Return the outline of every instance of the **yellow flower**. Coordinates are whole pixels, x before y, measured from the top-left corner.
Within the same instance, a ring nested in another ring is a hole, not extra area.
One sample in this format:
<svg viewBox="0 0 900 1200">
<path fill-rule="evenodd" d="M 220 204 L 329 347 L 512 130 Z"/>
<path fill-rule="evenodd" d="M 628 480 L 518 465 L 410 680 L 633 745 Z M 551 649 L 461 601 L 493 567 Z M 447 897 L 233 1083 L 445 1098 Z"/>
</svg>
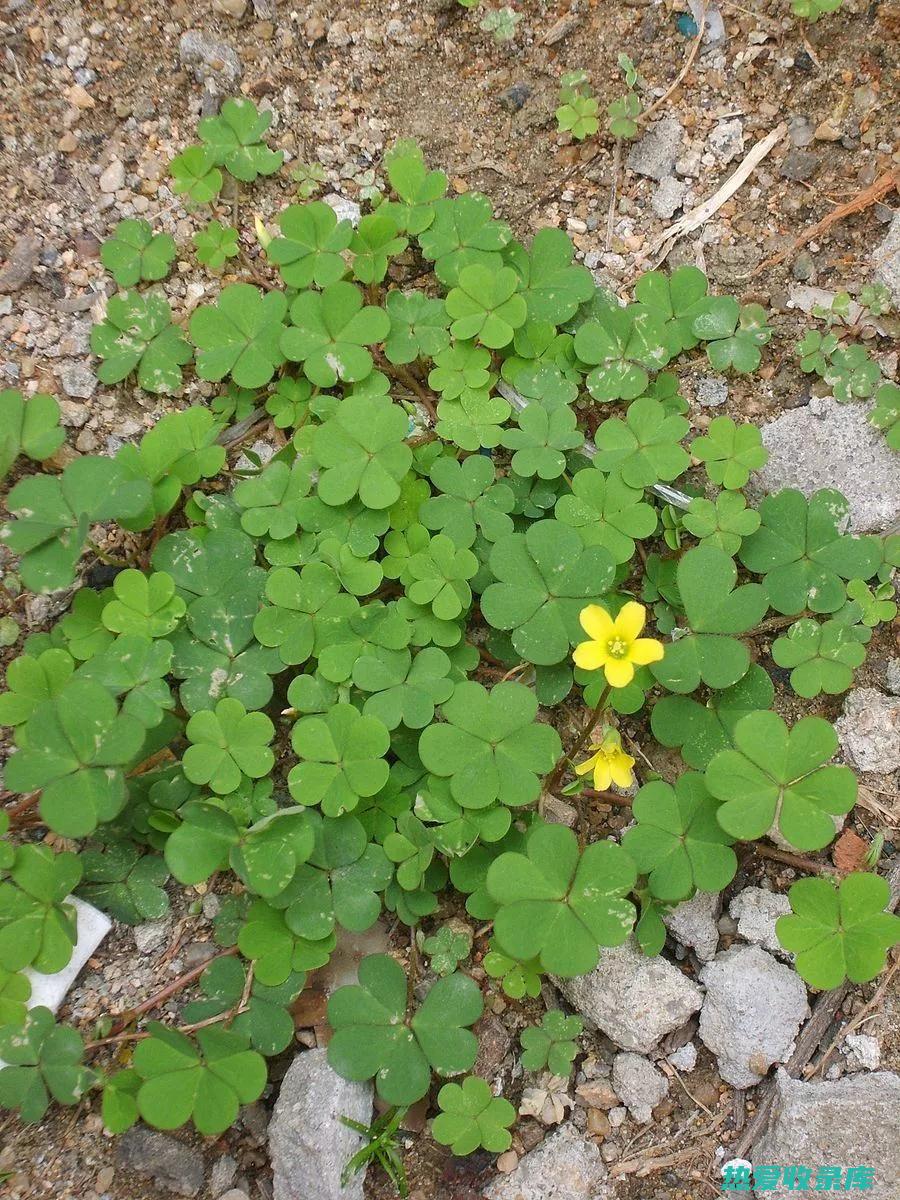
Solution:
<svg viewBox="0 0 900 1200">
<path fill-rule="evenodd" d="M 620 788 L 629 788 L 634 780 L 632 769 L 636 760 L 623 750 L 616 734 L 610 730 L 600 743 L 592 743 L 589 748 L 592 753 L 590 757 L 574 767 L 576 775 L 581 776 L 593 771 L 594 788 L 599 791 L 606 791 L 613 782 Z"/>
<path fill-rule="evenodd" d="M 630 600 L 623 606 L 615 620 L 600 605 L 588 605 L 580 613 L 580 623 L 591 640 L 579 644 L 574 651 L 573 658 L 576 666 L 589 670 L 603 668 L 607 682 L 612 688 L 626 687 L 633 679 L 636 665 L 645 665 L 662 659 L 664 652 L 663 644 L 655 639 L 639 637 L 645 623 L 646 609 L 640 604 Z"/>
</svg>

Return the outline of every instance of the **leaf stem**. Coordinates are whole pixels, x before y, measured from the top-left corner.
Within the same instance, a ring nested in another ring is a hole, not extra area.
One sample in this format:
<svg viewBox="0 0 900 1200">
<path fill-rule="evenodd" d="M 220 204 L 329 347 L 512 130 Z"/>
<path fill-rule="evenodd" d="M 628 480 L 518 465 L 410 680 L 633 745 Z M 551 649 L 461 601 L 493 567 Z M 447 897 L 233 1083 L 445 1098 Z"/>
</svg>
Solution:
<svg viewBox="0 0 900 1200">
<path fill-rule="evenodd" d="M 611 685 L 607 684 L 602 691 L 597 703 L 594 707 L 571 748 L 563 754 L 544 784 L 544 790 L 551 793 L 558 784 L 567 764 L 573 761 L 576 755 L 582 750 L 595 726 L 605 710 L 611 690 Z"/>
</svg>

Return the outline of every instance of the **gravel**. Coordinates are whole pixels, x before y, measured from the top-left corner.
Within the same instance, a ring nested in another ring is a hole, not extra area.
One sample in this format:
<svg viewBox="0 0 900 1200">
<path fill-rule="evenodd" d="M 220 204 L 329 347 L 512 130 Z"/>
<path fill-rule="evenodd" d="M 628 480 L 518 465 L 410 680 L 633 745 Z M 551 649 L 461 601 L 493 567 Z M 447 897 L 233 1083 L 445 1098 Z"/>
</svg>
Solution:
<svg viewBox="0 0 900 1200">
<path fill-rule="evenodd" d="M 358 1173 L 342 1188 L 340 1171 L 362 1144 L 362 1138 L 338 1119 L 343 1116 L 367 1125 L 372 1121 L 372 1084 L 348 1081 L 337 1075 L 328 1064 L 325 1049 L 315 1049 L 298 1054 L 285 1075 L 268 1130 L 270 1160 L 274 1169 L 274 1200 L 362 1200 L 365 1171 Z"/>
<path fill-rule="evenodd" d="M 598 1148 L 570 1123 L 565 1123 L 522 1159 L 515 1170 L 494 1180 L 483 1193 L 487 1200 L 614 1200 L 614 1190 L 606 1184 L 607 1173 Z"/>
<path fill-rule="evenodd" d="M 160 1186 L 180 1196 L 193 1197 L 198 1195 L 204 1183 L 204 1168 L 203 1157 L 197 1150 L 166 1134 L 140 1126 L 135 1126 L 125 1132 L 116 1142 L 115 1153 L 117 1167 L 151 1178 Z"/>
<path fill-rule="evenodd" d="M 619 1047 L 641 1053 L 651 1052 L 666 1034 L 680 1028 L 701 1007 L 702 995 L 700 988 L 662 957 L 646 958 L 631 939 L 621 947 L 602 951 L 598 965 L 591 973 L 570 979 L 557 979 L 553 982 L 574 1008 L 599 1028 Z"/>
<path fill-rule="evenodd" d="M 631 147 L 626 160 L 627 167 L 638 174 L 660 181 L 674 172 L 675 165 L 681 154 L 683 135 L 682 125 L 674 117 L 664 117 L 654 125 Z"/>
<path fill-rule="evenodd" d="M 743 941 L 761 946 L 765 950 L 782 958 L 791 958 L 780 945 L 776 932 L 776 922 L 778 918 L 791 912 L 788 896 L 750 885 L 731 900 L 728 913 L 737 921 L 737 934 Z"/>
<path fill-rule="evenodd" d="M 835 1082 L 801 1082 L 778 1070 L 775 1099 L 768 1127 L 754 1149 L 753 1164 L 794 1163 L 814 1168 L 827 1165 L 868 1166 L 875 1172 L 872 1187 L 859 1192 L 870 1200 L 896 1200 L 900 1192 L 900 1140 L 897 1136 L 897 1114 L 900 1109 L 900 1076 L 886 1072 L 852 1076 Z M 798 1192 L 779 1185 L 764 1194 L 773 1200 L 796 1196 Z"/>
<path fill-rule="evenodd" d="M 835 725 L 845 757 L 860 771 L 886 775 L 900 767 L 900 698 L 885 695 L 876 689 L 866 687 L 854 689 L 846 696 L 841 715 Z"/>
<path fill-rule="evenodd" d="M 850 503 L 852 529 L 857 532 L 881 531 L 891 525 L 900 515 L 900 478 L 896 454 L 888 448 L 884 438 L 867 420 L 868 406 L 860 404 L 841 404 L 829 397 L 811 399 L 807 406 L 789 410 L 763 428 L 762 439 L 770 454 L 768 464 L 751 479 L 753 489 L 771 493 L 786 487 L 798 488 L 808 496 L 820 488 L 837 488 Z"/>
<path fill-rule="evenodd" d="M 766 1075 L 772 1064 L 786 1061 L 794 1047 L 794 1041 L 801 1024 L 809 1014 L 806 989 L 798 974 L 756 946 L 744 947 L 735 946 L 717 956 L 700 974 L 707 991 L 700 1017 L 699 1034 L 702 1041 L 716 1056 L 722 1078 L 741 1089 L 753 1086 Z"/>
<path fill-rule="evenodd" d="M 722 898 L 716 893 L 697 892 L 690 900 L 681 903 L 663 917 L 664 923 L 671 934 L 682 946 L 693 949 L 701 961 L 709 961 L 715 956 L 719 940 L 717 922 Z"/>
<path fill-rule="evenodd" d="M 612 1080 L 617 1093 L 637 1123 L 646 1124 L 652 1120 L 652 1111 L 667 1095 L 669 1087 L 668 1080 L 643 1056 L 627 1052 L 616 1056 L 613 1065 Z"/>
</svg>

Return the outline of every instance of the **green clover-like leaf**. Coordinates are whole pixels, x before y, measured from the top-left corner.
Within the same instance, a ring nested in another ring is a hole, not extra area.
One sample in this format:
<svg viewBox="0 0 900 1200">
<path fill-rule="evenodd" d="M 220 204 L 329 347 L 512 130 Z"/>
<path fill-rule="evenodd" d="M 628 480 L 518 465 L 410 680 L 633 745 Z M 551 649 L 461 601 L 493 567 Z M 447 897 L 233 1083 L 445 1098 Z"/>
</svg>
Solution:
<svg viewBox="0 0 900 1200">
<path fill-rule="evenodd" d="M 492 349 L 502 348 L 512 340 L 514 330 L 525 323 L 527 312 L 526 300 L 518 294 L 519 278 L 515 271 L 505 266 L 497 270 L 476 264 L 462 268 L 459 273 L 459 284 L 448 293 L 445 303 L 447 312 L 452 320 L 450 331 L 453 337 L 460 340 L 475 340 Z"/>
<path fill-rule="evenodd" d="M 408 240 L 399 234 L 399 226 L 390 214 L 380 210 L 362 217 L 353 235 L 349 248 L 353 256 L 352 269 L 354 278 L 366 285 L 382 282 L 387 274 L 390 259 L 399 256 L 407 248 Z"/>
<path fill-rule="evenodd" d="M 900 450 L 900 387 L 890 383 L 885 383 L 878 389 L 875 399 L 875 406 L 869 414 L 869 419 L 874 426 L 884 432 L 888 446 L 894 450 Z"/>
<path fill-rule="evenodd" d="M 704 308 L 707 295 L 708 281 L 704 273 L 696 267 L 689 265 L 677 267 L 669 276 L 657 271 L 645 272 L 636 282 L 634 292 L 636 301 L 663 325 L 671 351 L 675 354 L 695 347 L 699 339 L 693 328 L 693 320 Z"/>
<path fill-rule="evenodd" d="M 737 869 L 737 858 L 731 847 L 732 839 L 717 822 L 718 804 L 708 792 L 702 775 L 686 772 L 679 777 L 674 787 L 661 781 L 650 782 L 640 789 L 632 805 L 635 824 L 623 834 L 622 845 L 634 861 L 639 872 L 647 875 L 650 892 L 661 901 L 674 902 L 686 899 L 696 890 L 719 893 L 732 881 Z"/>
<path fill-rule="evenodd" d="M 624 483 L 618 471 L 606 474 L 594 468 L 577 471 L 572 477 L 571 494 L 563 494 L 556 503 L 555 514 L 557 520 L 577 530 L 585 546 L 599 546 L 608 551 L 616 564 L 629 562 L 635 551 L 635 540 L 649 538 L 657 528 L 657 516 L 652 506 L 643 502 L 643 492 Z"/>
<path fill-rule="evenodd" d="M 133 1067 L 142 1081 L 136 1099 L 139 1115 L 151 1126 L 162 1130 L 176 1129 L 191 1119 L 198 1132 L 208 1135 L 220 1134 L 236 1121 L 240 1105 L 257 1100 L 265 1086 L 267 1074 L 265 1060 L 249 1047 L 249 1040 L 233 1030 L 212 1026 L 197 1030 L 193 1039 L 154 1020 L 147 1025 L 151 1036 L 138 1043 L 133 1056 Z"/>
<path fill-rule="evenodd" d="M 269 745 L 274 735 L 274 726 L 265 714 L 258 712 L 248 713 L 243 704 L 234 698 L 228 697 L 218 701 L 214 709 L 199 711 L 192 716 L 185 727 L 185 733 L 191 744 L 184 754 L 182 761 L 185 775 L 191 782 L 208 786 L 220 796 L 234 791 L 246 776 L 255 780 L 268 774 L 274 764 L 274 755 Z"/>
<path fill-rule="evenodd" d="M 236 939 L 241 954 L 253 962 L 255 978 L 268 987 L 280 987 L 295 973 L 314 970 L 326 964 L 336 944 L 335 934 L 316 940 L 307 939 L 290 928 L 285 912 L 260 899 L 251 904 Z"/>
<path fill-rule="evenodd" d="M 215 305 L 202 305 L 195 310 L 190 319 L 190 335 L 198 350 L 196 369 L 201 378 L 217 381 L 228 375 L 241 387 L 256 388 L 268 383 L 285 357 L 279 346 L 287 304 L 285 296 L 277 291 L 262 293 L 250 284 L 239 283 L 230 285 L 222 290 Z"/>
<path fill-rule="evenodd" d="M 645 488 L 659 481 L 673 481 L 689 466 L 689 455 L 679 444 L 690 426 L 683 417 L 676 414 L 667 415 L 661 403 L 650 397 L 642 397 L 629 405 L 625 419 L 611 418 L 600 424 L 595 437 L 597 452 L 594 464 L 606 473 L 618 469 L 624 483 L 635 488 Z"/>
<path fill-rule="evenodd" d="M 477 984 L 460 972 L 438 980 L 414 1014 L 407 1019 L 406 979 L 401 967 L 387 955 L 369 955 L 359 965 L 359 984 L 338 988 L 328 1002 L 328 1021 L 335 1033 L 328 1045 L 328 1060 L 333 1069 L 346 1078 L 359 1081 L 374 1077 L 378 1094 L 389 1104 L 409 1105 L 422 1097 L 429 1088 L 432 1069 L 442 1074 L 455 1074 L 472 1068 L 479 1044 L 469 1028 L 481 1016 L 483 1005 Z"/>
<path fill-rule="evenodd" d="M 198 261 L 214 270 L 222 268 L 229 258 L 237 256 L 239 252 L 238 231 L 214 219 L 210 221 L 206 227 L 195 234 L 193 240 Z"/>
<path fill-rule="evenodd" d="M 173 192 L 185 195 L 190 202 L 197 204 L 206 204 L 213 200 L 222 188 L 223 180 L 222 172 L 217 168 L 215 157 L 211 149 L 205 146 L 196 145 L 188 147 L 173 159 L 170 165 Z"/>
<path fill-rule="evenodd" d="M 691 453 L 705 464 L 708 477 L 711 481 L 729 489 L 740 489 L 746 484 L 752 471 L 760 469 L 768 460 L 768 450 L 762 445 L 760 432 L 756 426 L 748 424 L 737 426 L 729 416 L 715 418 L 710 422 L 706 435 L 695 439 L 691 446 Z"/>
<path fill-rule="evenodd" d="M 353 234 L 353 228 L 349 220 L 339 221 L 331 206 L 318 201 L 303 205 L 292 205 L 282 211 L 278 219 L 283 236 L 273 240 L 267 249 L 268 258 L 277 264 L 283 280 L 288 286 L 302 289 L 314 284 L 322 289 L 342 279 L 346 271 L 346 264 L 341 253 L 349 247 Z"/>
<path fill-rule="evenodd" d="M 508 852 L 497 858 L 488 870 L 487 889 L 499 907 L 493 925 L 500 948 L 522 963 L 539 957 L 542 969 L 565 977 L 587 973 L 596 966 L 600 946 L 618 946 L 628 938 L 634 923 L 634 906 L 624 898 L 636 883 L 635 865 L 619 845 L 605 841 L 595 842 L 580 853 L 575 835 L 564 826 L 537 824 L 528 834 L 524 853 Z"/>
<path fill-rule="evenodd" d="M 577 1041 L 583 1030 L 583 1022 L 578 1015 L 567 1016 L 557 1008 L 544 1013 L 539 1026 L 527 1026 L 520 1035 L 520 1042 L 524 1052 L 521 1058 L 522 1067 L 528 1071 L 536 1072 L 547 1068 L 554 1075 L 567 1078 L 578 1050 Z"/>
<path fill-rule="evenodd" d="M 841 402 L 848 402 L 856 398 L 866 398 L 871 396 L 882 378 L 880 365 L 871 358 L 863 345 L 854 344 L 835 349 L 823 373 L 824 380 L 831 387 L 835 399 Z"/>
<path fill-rule="evenodd" d="M 503 1098 L 494 1096 L 488 1083 L 477 1076 L 467 1076 L 461 1084 L 447 1083 L 438 1092 L 438 1104 L 441 1110 L 432 1122 L 432 1135 L 439 1144 L 450 1146 L 453 1155 L 466 1155 L 481 1147 L 492 1153 L 499 1153 L 509 1148 L 512 1138 L 508 1128 L 515 1121 L 516 1111 L 512 1104 Z"/>
<path fill-rule="evenodd" d="M 325 564 L 314 563 L 304 566 L 299 573 L 289 568 L 279 568 L 269 573 L 265 593 L 270 605 L 263 608 L 255 618 L 253 627 L 254 635 L 263 646 L 277 648 L 283 662 L 289 665 L 301 664 L 331 641 L 340 641 L 345 621 L 359 608 L 356 598 L 341 593 L 340 583 L 332 569 Z"/>
<path fill-rule="evenodd" d="M 772 657 L 779 666 L 790 669 L 791 686 L 797 694 L 806 698 L 813 698 L 822 692 L 833 695 L 846 691 L 852 684 L 854 670 L 862 664 L 866 656 L 864 640 L 857 635 L 861 632 L 868 634 L 864 627 L 848 625 L 833 619 L 821 624 L 807 617 L 792 624 L 786 635 L 777 638 L 772 647 Z"/>
<path fill-rule="evenodd" d="M 482 613 L 492 627 L 510 631 L 514 648 L 525 660 L 542 665 L 552 665 L 566 658 L 572 645 L 583 639 L 578 613 L 590 602 L 596 603 L 613 582 L 614 564 L 611 554 L 602 546 L 584 547 L 579 534 L 561 522 L 549 520 L 532 523 L 524 534 L 514 533 L 500 539 L 491 550 L 490 565 L 497 582 L 491 584 L 482 595 Z"/>
<path fill-rule="evenodd" d="M 0 1104 L 5 1108 L 18 1110 L 23 1121 L 33 1123 L 40 1122 L 52 1099 L 63 1105 L 76 1105 L 98 1079 L 97 1073 L 82 1063 L 84 1049 L 81 1037 L 74 1028 L 57 1025 L 50 1009 L 38 1005 L 28 1012 L 23 1026 L 6 1026 L 0 1029 L 0 1056 L 6 1065 L 0 1071 Z"/>
<path fill-rule="evenodd" d="M 109 299 L 104 320 L 91 330 L 91 351 L 104 360 L 96 373 L 98 378 L 104 384 L 119 383 L 136 370 L 138 384 L 143 390 L 154 394 L 175 392 L 182 384 L 181 367 L 191 360 L 191 350 L 180 329 L 172 323 L 171 309 L 164 297 L 153 292 L 122 292 Z"/>
<path fill-rule="evenodd" d="M 755 532 L 760 527 L 761 519 L 757 510 L 748 508 L 744 496 L 740 493 L 725 490 L 713 501 L 700 497 L 692 499 L 689 510 L 681 517 L 685 529 L 699 539 L 701 545 L 715 547 L 731 557 L 738 552 L 744 538 Z"/>
<path fill-rule="evenodd" d="M 7 691 L 0 696 L 0 725 L 15 726 L 23 724 L 41 703 L 52 699 L 62 690 L 73 673 L 75 665 L 71 654 L 65 650 L 52 648 L 35 655 L 24 654 L 12 660 L 7 668 L 6 677 Z"/>
<path fill-rule="evenodd" d="M 454 681 L 450 678 L 451 662 L 447 655 L 437 647 L 429 647 L 419 651 L 414 658 L 407 649 L 397 650 L 377 649 L 358 659 L 353 668 L 353 683 L 368 696 L 362 709 L 364 714 L 375 716 L 391 731 L 402 724 L 410 729 L 422 729 L 433 720 L 435 706 L 449 699 L 454 689 Z"/>
<path fill-rule="evenodd" d="M 481 455 L 470 455 L 461 462 L 445 455 L 436 459 L 429 474 L 438 494 L 427 498 L 419 508 L 419 520 L 429 529 L 446 533 L 458 548 L 470 548 L 479 533 L 488 541 L 493 542 L 514 530 L 510 515 L 513 504 L 513 494 L 505 484 L 496 482 L 496 469 L 491 459 Z"/>
<path fill-rule="evenodd" d="M 177 594 L 174 580 L 163 571 L 147 575 L 136 569 L 127 569 L 117 575 L 113 584 L 114 597 L 104 607 L 102 614 L 103 625 L 115 633 L 157 638 L 164 637 L 175 629 L 186 611 L 185 601 Z"/>
<path fill-rule="evenodd" d="M 459 963 L 466 960 L 470 955 L 472 947 L 472 932 L 463 922 L 458 925 L 450 924 L 441 926 L 437 933 L 425 939 L 423 943 L 423 950 L 429 957 L 431 969 L 441 976 L 448 975 L 455 971 Z"/>
<path fill-rule="evenodd" d="M 686 615 L 689 632 L 679 630 L 660 662 L 651 665 L 652 674 L 671 691 L 685 693 L 693 691 L 701 681 L 714 688 L 728 688 L 744 675 L 751 661 L 746 646 L 732 635 L 745 633 L 759 623 L 769 606 L 765 590 L 758 584 L 747 584 L 735 587 L 737 572 L 733 561 L 722 551 L 710 546 L 702 546 L 688 551 L 679 562 L 676 574 L 677 584 Z"/>
<path fill-rule="evenodd" d="M 563 230 L 548 227 L 538 230 L 528 250 L 514 242 L 507 248 L 506 257 L 520 277 L 520 293 L 526 302 L 528 319 L 533 322 L 546 322 L 558 326 L 572 319 L 581 305 L 591 299 L 595 290 L 594 280 L 588 268 L 573 263 L 574 249 L 571 240 Z"/>
<path fill-rule="evenodd" d="M 447 311 L 441 300 L 429 297 L 418 291 L 403 292 L 395 290 L 389 292 L 384 304 L 391 321 L 390 330 L 384 342 L 385 353 L 389 361 L 396 364 L 410 363 L 421 357 L 433 358 L 447 348 L 450 342 Z"/>
<path fill-rule="evenodd" d="M 592 396 L 599 401 L 632 400 L 644 393 L 649 381 L 648 370 L 658 370 L 665 366 L 671 356 L 664 326 L 657 321 L 654 313 L 636 304 L 626 308 L 608 307 L 600 318 L 584 322 L 576 333 L 574 347 L 579 360 L 594 367 L 587 377 L 586 384 Z"/>
<path fill-rule="evenodd" d="M 272 111 L 259 112 L 251 100 L 241 97 L 224 101 L 218 116 L 203 117 L 198 126 L 198 134 L 216 165 L 223 166 L 236 180 L 251 183 L 260 175 L 271 175 L 279 169 L 283 161 L 283 152 L 270 150 L 261 140 L 272 122 Z"/>
<path fill-rule="evenodd" d="M 385 397 L 351 396 L 345 399 L 334 416 L 315 430 L 311 451 L 322 470 L 318 485 L 319 499 L 332 506 L 344 504 L 357 495 L 367 508 L 380 509 L 391 507 L 400 497 L 400 484 L 412 462 L 412 452 L 404 441 L 407 431 L 407 419 L 402 409 Z"/>
<path fill-rule="evenodd" d="M 844 533 L 849 520 L 849 504 L 842 494 L 832 489 L 817 490 L 808 500 L 797 490 L 785 489 L 764 499 L 760 507 L 761 527 L 742 543 L 739 560 L 752 572 L 765 576 L 764 585 L 770 604 L 777 612 L 796 615 L 807 608 L 816 613 L 836 612 L 847 594 L 843 580 L 870 578 L 878 568 L 878 550 L 876 539 Z"/>
<path fill-rule="evenodd" d="M 773 333 L 766 321 L 766 310 L 758 304 L 750 304 L 741 308 L 736 299 L 728 296 L 708 297 L 691 325 L 695 336 L 707 342 L 706 350 L 709 361 L 715 370 L 723 372 L 730 369 L 740 373 L 750 373 L 758 369 L 761 359 L 761 347 L 767 344 Z"/>
<path fill-rule="evenodd" d="M 135 718 L 120 712 L 114 699 L 104 687 L 92 681 L 72 679 L 56 697 L 39 705 L 25 726 L 24 747 L 11 757 L 6 767 L 6 786 L 23 793 L 41 788 L 40 812 L 47 825 L 62 836 L 76 838 L 92 833 L 99 822 L 112 820 L 125 804 L 126 790 L 122 767 L 136 755 L 144 740 L 144 726 Z"/>
<path fill-rule="evenodd" d="M 65 900 L 80 881 L 83 868 L 78 856 L 69 852 L 55 853 L 50 846 L 26 844 L 16 848 L 11 862 L 5 867 L 10 877 L 0 882 L 0 965 L 6 971 L 15 972 L 29 966 L 43 974 L 53 974 L 61 970 L 70 960 L 77 937 L 75 910 Z"/>
<path fill-rule="evenodd" d="M 486 196 L 476 192 L 470 192 L 451 199 L 437 199 L 433 205 L 434 217 L 429 227 L 419 234 L 419 245 L 425 258 L 435 263 L 435 274 L 446 287 L 453 287 L 459 284 L 461 270 L 470 265 L 477 265 L 495 270 L 502 266 L 501 252 L 512 240 L 512 231 L 507 224 L 494 220 L 491 203 Z"/>
<path fill-rule="evenodd" d="M 87 849 L 82 851 L 81 857 L 84 873 L 78 892 L 80 896 L 108 912 L 118 920 L 133 925 L 163 917 L 170 906 L 164 886 L 170 875 L 163 859 L 154 854 L 142 854 L 139 847 L 131 842 L 117 840 L 109 843 L 102 849 Z"/>
<path fill-rule="evenodd" d="M 721 750 L 711 761 L 705 773 L 708 790 L 722 802 L 718 815 L 721 826 L 734 837 L 747 840 L 763 836 L 774 825 L 793 846 L 802 850 L 819 850 L 833 840 L 835 832 L 833 817 L 845 815 L 856 801 L 857 781 L 849 767 L 826 765 L 837 750 L 838 740 L 832 724 L 819 717 L 804 717 L 790 730 L 776 713 L 756 712 L 743 717 L 733 728 L 734 749 Z"/>
<path fill-rule="evenodd" d="M 4 478 L 20 452 L 38 463 L 50 457 L 65 440 L 65 431 L 59 427 L 59 406 L 51 395 L 37 393 L 26 399 L 18 389 L 6 389 L 0 392 L 0 481 Z"/>
<path fill-rule="evenodd" d="M 289 772 L 288 783 L 291 794 L 301 805 L 320 805 L 326 815 L 334 817 L 353 810 L 360 798 L 374 795 L 386 784 L 390 770 L 385 759 L 390 743 L 390 735 L 385 725 L 374 716 L 363 716 L 352 704 L 338 703 L 322 716 L 307 716 L 295 724 L 292 733 L 292 745 L 301 761 Z"/>
<path fill-rule="evenodd" d="M 559 736 L 552 727 L 536 722 L 537 702 L 532 692 L 519 683 L 501 682 L 489 692 L 472 680 L 457 685 L 452 697 L 443 706 L 444 723 L 430 725 L 419 739 L 419 753 L 426 768 L 434 774 L 451 780 L 451 792 L 455 801 L 465 808 L 485 808 L 497 801 L 512 807 L 526 805 L 537 799 L 540 791 L 539 777 L 551 770 L 562 750 Z"/>
<path fill-rule="evenodd" d="M 505 431 L 502 440 L 503 445 L 515 451 L 512 458 L 512 471 L 521 476 L 537 476 L 542 479 L 555 479 L 560 477 L 566 469 L 566 451 L 583 445 L 584 435 L 576 428 L 577 414 L 567 407 L 559 406 L 548 409 L 539 403 L 531 402 L 515 416 L 518 428 Z"/>
<path fill-rule="evenodd" d="M 305 973 L 291 973 L 283 983 L 274 987 L 266 986 L 254 978 L 244 1008 L 229 1025 L 237 1034 L 248 1039 L 252 1049 L 268 1057 L 281 1053 L 290 1045 L 294 1035 L 294 1022 L 288 1007 L 297 998 L 305 983 Z M 212 961 L 200 977 L 199 984 L 204 998 L 190 1002 L 182 1009 L 182 1018 L 188 1023 L 205 1021 L 240 1007 L 246 985 L 246 969 L 237 957 L 222 957 Z"/>
<path fill-rule="evenodd" d="M 788 894 L 793 914 L 780 917 L 776 923 L 777 940 L 794 956 L 797 971 L 811 986 L 825 990 L 838 987 L 847 980 L 861 984 L 874 979 L 884 967 L 886 952 L 900 940 L 900 917 L 884 911 L 891 896 L 887 881 L 873 874 L 854 871 L 836 887 L 826 879 L 803 879 L 792 885 Z"/>
<path fill-rule="evenodd" d="M 372 356 L 366 347 L 385 340 L 390 330 L 390 318 L 384 309 L 364 305 L 362 293 L 352 283 L 341 281 L 330 284 L 322 292 L 304 291 L 294 300 L 290 309 L 290 324 L 281 336 L 281 352 L 290 361 L 302 363 L 305 375 L 312 383 L 322 387 L 333 387 L 337 381 L 354 382 L 364 380 L 373 369 Z"/>
<path fill-rule="evenodd" d="M 171 235 L 164 233 L 155 234 L 149 222 L 142 219 L 129 219 L 118 222 L 112 236 L 102 244 L 100 258 L 120 287 L 129 288 L 143 281 L 159 281 L 167 275 L 176 251 L 175 242 Z"/>
</svg>

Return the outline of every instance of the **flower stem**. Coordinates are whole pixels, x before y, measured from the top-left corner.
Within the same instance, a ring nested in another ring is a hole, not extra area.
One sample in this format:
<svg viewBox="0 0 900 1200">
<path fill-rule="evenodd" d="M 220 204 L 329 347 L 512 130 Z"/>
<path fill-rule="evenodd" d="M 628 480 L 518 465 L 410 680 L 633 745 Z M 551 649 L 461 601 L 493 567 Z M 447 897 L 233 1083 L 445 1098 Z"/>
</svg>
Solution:
<svg viewBox="0 0 900 1200">
<path fill-rule="evenodd" d="M 572 762 L 577 754 L 582 750 L 594 728 L 605 710 L 611 690 L 611 684 L 606 684 L 597 702 L 571 748 L 560 758 L 544 785 L 544 790 L 551 793 L 558 784 L 567 763 Z"/>
</svg>

